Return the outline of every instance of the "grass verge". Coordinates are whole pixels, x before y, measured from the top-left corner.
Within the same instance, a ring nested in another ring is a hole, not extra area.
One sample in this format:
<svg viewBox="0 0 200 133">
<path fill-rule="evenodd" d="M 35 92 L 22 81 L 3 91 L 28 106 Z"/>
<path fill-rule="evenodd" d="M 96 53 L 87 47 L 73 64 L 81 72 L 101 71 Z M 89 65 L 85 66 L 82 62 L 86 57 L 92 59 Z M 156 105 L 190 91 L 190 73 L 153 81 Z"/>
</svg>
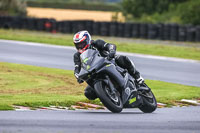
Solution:
<svg viewBox="0 0 200 133">
<path fill-rule="evenodd" d="M 146 41 L 140 42 L 138 42 L 134 39 L 129 39 L 125 38 L 125 39 L 120 38 L 108 37 L 102 37 L 94 36 L 93 39 L 99 39 L 99 38 L 103 39 L 108 42 L 113 43 L 117 45 L 117 50 L 120 51 L 133 53 L 137 53 L 155 55 L 162 56 L 175 57 L 189 59 L 200 60 L 200 48 L 196 47 L 187 47 L 179 46 L 163 45 L 159 43 L 155 44 L 150 44 Z M 33 42 L 45 43 L 59 45 L 70 46 L 74 46 L 72 41 L 73 35 L 71 34 L 59 34 L 61 33 L 54 34 L 43 32 L 30 31 L 20 30 L 8 30 L 0 29 L 0 39 L 15 40 Z"/>
<path fill-rule="evenodd" d="M 12 105 L 20 105 L 32 107 L 48 106 L 52 105 L 59 106 L 69 106 L 75 104 L 80 101 L 89 102 L 84 96 L 83 93 L 86 84 L 78 84 L 75 79 L 73 75 L 73 71 L 57 69 L 38 67 L 33 66 L 16 64 L 8 63 L 4 63 L 0 62 L 0 102 L 1 100 L 0 106 L 0 110 L 13 110 Z M 158 102 L 166 103 L 172 105 L 176 100 L 180 100 L 183 98 L 189 99 L 193 99 L 200 98 L 200 88 L 198 87 L 187 86 L 176 84 L 168 83 L 160 81 L 150 80 L 146 80 L 147 84 L 151 87 L 156 97 Z M 99 100 L 96 100 L 91 103 L 99 103 Z"/>
</svg>

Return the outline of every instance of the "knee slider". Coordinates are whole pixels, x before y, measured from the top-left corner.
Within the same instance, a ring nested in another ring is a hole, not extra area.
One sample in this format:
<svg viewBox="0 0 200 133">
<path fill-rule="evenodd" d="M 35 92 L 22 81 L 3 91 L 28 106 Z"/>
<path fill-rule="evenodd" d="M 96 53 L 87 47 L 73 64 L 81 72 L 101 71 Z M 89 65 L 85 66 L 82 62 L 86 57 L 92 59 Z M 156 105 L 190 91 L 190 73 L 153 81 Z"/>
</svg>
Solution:
<svg viewBox="0 0 200 133">
<path fill-rule="evenodd" d="M 95 100 L 97 97 L 94 91 L 91 89 L 86 88 L 84 94 L 89 100 Z"/>
</svg>

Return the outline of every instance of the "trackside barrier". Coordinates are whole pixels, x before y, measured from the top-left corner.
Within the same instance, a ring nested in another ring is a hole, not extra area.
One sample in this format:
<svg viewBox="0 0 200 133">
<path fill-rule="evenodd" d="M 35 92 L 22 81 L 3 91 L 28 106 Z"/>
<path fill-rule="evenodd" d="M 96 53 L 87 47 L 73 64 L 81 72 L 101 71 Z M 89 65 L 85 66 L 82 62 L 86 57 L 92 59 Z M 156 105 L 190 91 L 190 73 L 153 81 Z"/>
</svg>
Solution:
<svg viewBox="0 0 200 133">
<path fill-rule="evenodd" d="M 109 22 L 98 22 L 86 20 L 76 21 L 57 21 L 54 19 L 38 18 L 18 17 L 4 16 L 0 16 L 0 28 L 10 29 L 24 29 L 42 31 L 50 32 L 54 33 L 58 32 L 63 33 L 75 33 L 81 30 L 87 30 L 93 35 L 109 36 L 120 37 L 136 38 L 151 39 L 163 40 L 182 41 L 200 42 L 200 26 L 187 25 L 169 24 L 158 24 L 136 23 L 131 23 Z"/>
</svg>

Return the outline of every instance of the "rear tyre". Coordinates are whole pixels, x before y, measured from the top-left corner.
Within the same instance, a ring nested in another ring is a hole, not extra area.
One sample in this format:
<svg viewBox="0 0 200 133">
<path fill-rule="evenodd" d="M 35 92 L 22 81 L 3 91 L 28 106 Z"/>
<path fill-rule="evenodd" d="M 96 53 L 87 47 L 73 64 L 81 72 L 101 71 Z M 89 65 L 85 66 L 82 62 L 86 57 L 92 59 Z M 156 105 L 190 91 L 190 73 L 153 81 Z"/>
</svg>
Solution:
<svg viewBox="0 0 200 133">
<path fill-rule="evenodd" d="M 123 108 L 123 104 L 121 99 L 118 93 L 113 94 L 109 93 L 111 92 L 109 87 L 106 83 L 102 81 L 98 81 L 94 86 L 95 91 L 97 95 L 106 108 L 108 108 L 111 112 L 115 113 L 119 113 L 121 112 Z"/>
<path fill-rule="evenodd" d="M 147 92 L 148 91 L 145 91 L 141 92 L 140 96 L 142 97 L 143 103 L 139 108 L 139 109 L 145 113 L 151 113 L 156 110 L 157 106 L 157 102 L 155 97 L 151 90 Z"/>
</svg>

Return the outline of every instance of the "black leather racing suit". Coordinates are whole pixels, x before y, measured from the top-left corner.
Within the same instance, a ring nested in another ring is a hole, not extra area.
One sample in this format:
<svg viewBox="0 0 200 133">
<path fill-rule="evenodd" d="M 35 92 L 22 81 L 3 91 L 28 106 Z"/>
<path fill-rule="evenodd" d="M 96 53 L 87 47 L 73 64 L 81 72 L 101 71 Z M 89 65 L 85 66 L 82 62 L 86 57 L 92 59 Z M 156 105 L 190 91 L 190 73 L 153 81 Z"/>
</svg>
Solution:
<svg viewBox="0 0 200 133">
<path fill-rule="evenodd" d="M 119 55 L 115 55 L 116 51 L 116 45 L 110 43 L 106 43 L 105 41 L 98 39 L 100 40 L 92 41 L 91 45 L 95 48 L 100 52 L 101 56 L 105 57 L 110 56 L 112 57 L 112 55 L 115 59 L 116 64 L 121 67 L 128 70 L 129 74 L 135 78 L 136 79 L 140 77 L 140 74 L 136 69 L 133 63 L 127 56 Z M 80 54 L 82 54 L 77 51 L 74 55 L 74 60 L 75 68 L 74 73 L 76 77 L 78 78 L 76 75 L 80 72 L 81 67 Z M 93 100 L 96 98 L 96 95 L 92 88 L 88 85 L 85 90 L 85 95 L 88 99 Z M 79 83 L 81 81 L 78 79 L 76 80 L 78 80 Z"/>
</svg>

